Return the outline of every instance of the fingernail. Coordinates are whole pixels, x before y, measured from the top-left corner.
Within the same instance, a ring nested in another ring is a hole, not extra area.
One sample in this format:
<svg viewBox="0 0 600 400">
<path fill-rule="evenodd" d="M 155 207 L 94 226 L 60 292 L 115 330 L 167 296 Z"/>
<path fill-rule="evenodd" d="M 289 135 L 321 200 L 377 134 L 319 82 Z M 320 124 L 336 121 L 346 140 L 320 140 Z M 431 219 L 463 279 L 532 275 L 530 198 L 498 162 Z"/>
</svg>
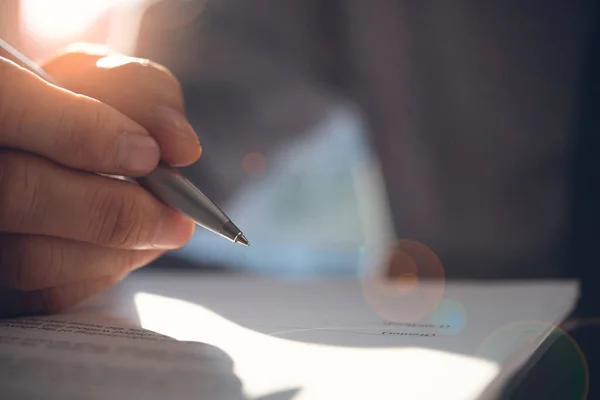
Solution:
<svg viewBox="0 0 600 400">
<path fill-rule="evenodd" d="M 149 136 L 134 134 L 124 134 L 118 139 L 115 156 L 117 164 L 120 168 L 133 175 L 142 175 L 148 173 L 155 167 L 159 160 L 160 152 L 158 145 L 154 139 Z"/>
<path fill-rule="evenodd" d="M 166 210 L 162 217 L 152 244 L 154 248 L 161 249 L 174 249 L 179 248 L 186 244 L 190 238 L 194 230 L 194 225 L 192 221 L 180 214 L 170 209 L 166 209 Z"/>
<path fill-rule="evenodd" d="M 170 108 L 163 106 L 153 106 L 151 110 L 159 125 L 177 135 L 192 138 L 196 141 L 198 141 L 198 137 L 192 127 L 184 116 L 180 113 Z"/>
</svg>

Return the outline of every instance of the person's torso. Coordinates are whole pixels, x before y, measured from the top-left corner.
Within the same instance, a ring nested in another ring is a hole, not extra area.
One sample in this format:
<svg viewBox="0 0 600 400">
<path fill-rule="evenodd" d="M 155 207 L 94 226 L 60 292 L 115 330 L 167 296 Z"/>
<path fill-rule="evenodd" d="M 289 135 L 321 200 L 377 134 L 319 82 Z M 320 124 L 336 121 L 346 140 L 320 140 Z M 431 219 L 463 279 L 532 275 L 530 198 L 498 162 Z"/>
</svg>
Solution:
<svg viewBox="0 0 600 400">
<path fill-rule="evenodd" d="M 449 2 L 384 0 L 368 1 L 346 0 L 343 28 L 348 41 L 346 62 L 352 65 L 350 77 L 368 119 L 373 143 L 380 157 L 398 237 L 419 240 L 437 253 L 450 276 L 485 277 L 538 276 L 562 274 L 566 232 L 568 228 L 568 189 L 567 174 L 573 142 L 580 75 L 590 23 L 588 10 L 592 2 L 486 1 L 465 0 Z"/>
</svg>

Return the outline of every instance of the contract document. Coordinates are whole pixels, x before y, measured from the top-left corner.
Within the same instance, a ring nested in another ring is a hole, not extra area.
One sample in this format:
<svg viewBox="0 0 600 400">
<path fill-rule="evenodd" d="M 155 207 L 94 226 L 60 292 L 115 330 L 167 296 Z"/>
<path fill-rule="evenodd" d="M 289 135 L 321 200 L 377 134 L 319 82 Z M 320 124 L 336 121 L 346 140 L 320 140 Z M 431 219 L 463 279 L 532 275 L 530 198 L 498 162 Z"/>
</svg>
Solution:
<svg viewBox="0 0 600 400">
<path fill-rule="evenodd" d="M 62 314 L 0 320 L 0 398 L 89 399 L 220 399 L 304 400 L 325 399 L 494 399 L 505 385 L 531 358 L 575 306 L 579 289 L 575 281 L 438 282 L 422 283 L 416 290 L 427 290 L 427 285 L 441 287 L 431 309 L 416 313 L 417 303 L 405 301 L 411 294 L 368 288 L 359 279 L 283 280 L 231 275 L 146 271 L 134 274 L 119 285 Z"/>
</svg>

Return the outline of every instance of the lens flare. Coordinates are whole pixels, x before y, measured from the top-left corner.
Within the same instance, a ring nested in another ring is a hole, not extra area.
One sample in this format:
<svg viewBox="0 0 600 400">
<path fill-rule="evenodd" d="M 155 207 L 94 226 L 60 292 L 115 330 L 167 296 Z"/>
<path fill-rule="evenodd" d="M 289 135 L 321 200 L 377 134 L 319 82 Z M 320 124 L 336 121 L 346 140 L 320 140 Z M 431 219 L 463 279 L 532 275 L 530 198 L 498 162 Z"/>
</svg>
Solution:
<svg viewBox="0 0 600 400">
<path fill-rule="evenodd" d="M 420 320 L 431 313 L 443 296 L 445 285 L 445 276 L 441 262 L 432 250 L 423 244 L 412 240 L 403 239 L 397 241 L 381 254 L 377 258 L 362 280 L 362 286 L 364 298 L 373 310 L 383 318 L 395 322 L 411 322 Z"/>
<path fill-rule="evenodd" d="M 142 0 L 55 0 L 51 1 L 45 0 L 22 0 L 21 4 L 22 10 L 24 29 L 30 34 L 37 38 L 52 39 L 61 39 L 74 38 L 83 33 L 104 13 L 113 7 L 128 4 L 132 4 L 140 2 Z"/>
<path fill-rule="evenodd" d="M 264 155 L 260 153 L 253 152 L 245 155 L 242 161 L 242 168 L 244 172 L 250 176 L 257 177 L 263 174 L 266 168 L 266 159 Z"/>
<path fill-rule="evenodd" d="M 589 329 L 591 328 L 600 329 L 600 318 L 583 318 L 579 319 L 574 319 L 566 321 L 561 325 L 562 329 L 567 332 L 571 332 L 580 329 Z"/>
<path fill-rule="evenodd" d="M 508 365 L 519 362 L 523 350 L 530 346 L 537 346 L 542 340 L 549 345 L 543 356 L 548 358 L 544 362 L 550 368 L 554 369 L 553 373 L 559 378 L 563 378 L 560 374 L 568 374 L 568 378 L 564 377 L 568 383 L 568 388 L 561 387 L 561 392 L 568 389 L 569 395 L 564 398 L 575 399 L 586 399 L 589 389 L 589 370 L 586 358 L 578 344 L 566 331 L 550 323 L 542 321 L 515 321 L 497 329 L 484 340 L 477 351 L 478 356 Z"/>
<path fill-rule="evenodd" d="M 465 308 L 460 301 L 452 299 L 442 299 L 437 305 L 431 314 L 430 319 L 432 324 L 438 326 L 438 333 L 446 335 L 452 335 L 460 333 L 466 327 L 467 315 Z"/>
</svg>

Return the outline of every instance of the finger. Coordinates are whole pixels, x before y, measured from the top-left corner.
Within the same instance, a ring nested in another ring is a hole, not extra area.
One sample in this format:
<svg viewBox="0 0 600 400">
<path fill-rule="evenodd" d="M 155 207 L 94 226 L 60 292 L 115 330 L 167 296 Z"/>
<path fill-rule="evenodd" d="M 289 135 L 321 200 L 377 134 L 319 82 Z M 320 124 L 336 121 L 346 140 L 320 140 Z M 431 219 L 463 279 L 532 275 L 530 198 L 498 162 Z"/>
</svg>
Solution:
<svg viewBox="0 0 600 400">
<path fill-rule="evenodd" d="M 171 249 L 183 246 L 188 241 L 194 230 L 193 222 L 160 202 L 138 185 L 89 173 L 69 169 L 39 157 L 19 152 L 0 150 L 0 232 L 54 236 L 108 247 L 128 249 Z"/>
<path fill-rule="evenodd" d="M 0 287 L 25 291 L 37 290 L 97 278 L 104 276 L 125 273 L 148 264 L 164 252 L 155 250 L 145 251 L 109 249 L 85 243 L 45 236 L 26 235 L 0 234 Z"/>
<path fill-rule="evenodd" d="M 0 317 L 7 317 L 37 314 L 54 313 L 63 311 L 96 294 L 123 279 L 127 274 L 121 273 L 83 281 L 35 291 L 26 292 L 7 289 L 0 289 Z"/>
<path fill-rule="evenodd" d="M 163 160 L 174 166 L 188 165 L 200 158 L 201 148 L 197 135 L 185 117 L 185 113 L 182 90 L 176 78 L 164 67 L 146 60 L 118 55 L 99 57 L 97 53 L 88 54 L 70 53 L 59 58 L 44 66 L 44 69 L 62 83 L 68 89 L 97 99 L 117 109 L 145 127 L 159 143 Z M 74 74 L 74 63 L 77 67 L 78 73 Z"/>
<path fill-rule="evenodd" d="M 49 84 L 13 63 L 0 57 L 0 146 L 23 150 L 43 156 L 70 167 L 109 174 L 132 176 L 141 176 L 150 172 L 159 162 L 160 151 L 156 142 L 144 128 L 113 108 L 94 99 L 73 93 Z"/>
</svg>

